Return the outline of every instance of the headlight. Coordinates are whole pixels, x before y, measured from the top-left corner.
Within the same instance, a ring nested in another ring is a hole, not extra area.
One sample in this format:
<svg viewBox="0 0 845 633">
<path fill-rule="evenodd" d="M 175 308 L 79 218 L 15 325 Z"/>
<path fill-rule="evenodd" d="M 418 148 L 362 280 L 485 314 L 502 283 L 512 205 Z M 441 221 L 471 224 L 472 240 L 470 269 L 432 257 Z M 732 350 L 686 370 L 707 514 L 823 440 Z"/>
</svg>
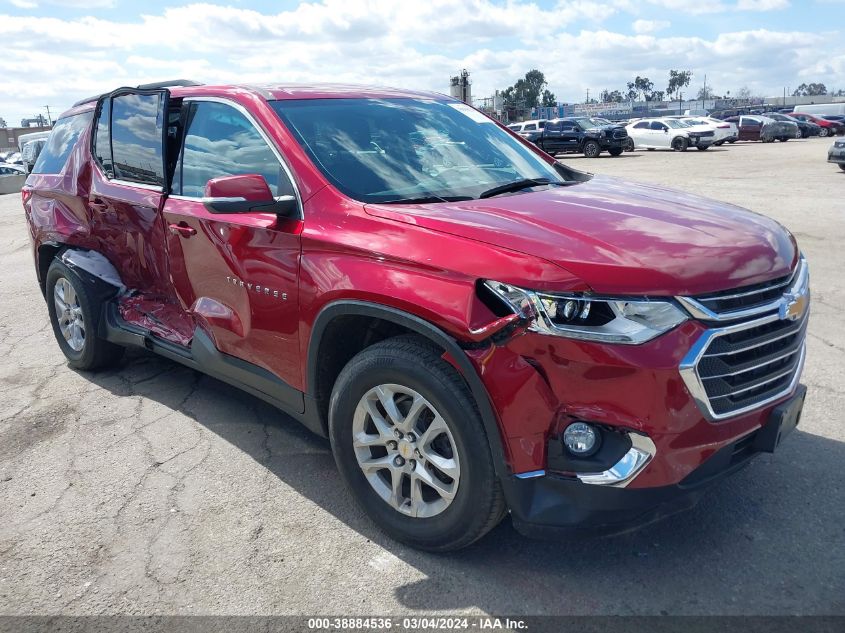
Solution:
<svg viewBox="0 0 845 633">
<path fill-rule="evenodd" d="M 486 287 L 501 299 L 517 314 L 530 321 L 529 329 L 546 334 L 591 341 L 625 344 L 638 344 L 646 342 L 672 329 L 685 321 L 688 317 L 674 302 L 666 300 L 611 298 L 599 298 L 584 294 L 556 294 L 531 291 L 507 284 L 489 280 L 484 282 Z"/>
</svg>

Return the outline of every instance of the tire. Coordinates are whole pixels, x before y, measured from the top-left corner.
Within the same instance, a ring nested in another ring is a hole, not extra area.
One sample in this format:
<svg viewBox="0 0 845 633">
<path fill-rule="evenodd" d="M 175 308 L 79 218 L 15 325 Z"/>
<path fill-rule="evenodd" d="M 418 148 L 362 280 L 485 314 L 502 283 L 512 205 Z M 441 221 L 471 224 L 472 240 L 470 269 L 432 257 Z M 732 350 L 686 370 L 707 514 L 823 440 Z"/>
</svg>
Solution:
<svg viewBox="0 0 845 633">
<path fill-rule="evenodd" d="M 800 139 L 804 138 L 804 136 L 803 132 L 801 128 L 800 127 L 797 131 L 796 139 Z"/>
<path fill-rule="evenodd" d="M 590 140 L 590 141 L 585 142 L 583 149 L 583 153 L 585 157 L 590 158 L 596 158 L 600 155 L 601 151 L 600 145 L 595 141 Z"/>
<path fill-rule="evenodd" d="M 839 168 L 844 171 L 845 171 L 845 164 L 839 164 Z"/>
<path fill-rule="evenodd" d="M 609 150 L 608 149 L 609 154 L 614 157 L 620 156 L 623 152 L 623 148 L 613 148 Z"/>
<path fill-rule="evenodd" d="M 697 149 L 700 151 L 705 151 L 709 149 L 711 147 L 708 145 L 706 146 L 697 146 Z"/>
<path fill-rule="evenodd" d="M 57 259 L 50 264 L 46 278 L 46 294 L 48 310 L 54 333 L 60 348 L 68 360 L 68 365 L 76 369 L 85 370 L 93 370 L 113 365 L 123 356 L 124 348 L 97 337 L 101 304 L 92 287 L 84 283 L 77 273 Z M 60 313 L 60 304 L 68 308 Z"/>
<path fill-rule="evenodd" d="M 827 127 L 821 127 L 819 134 L 820 137 L 825 137 L 829 136 L 830 133 Z"/>
<path fill-rule="evenodd" d="M 377 343 L 357 354 L 342 370 L 333 388 L 329 408 L 329 435 L 335 460 L 346 485 L 373 521 L 392 538 L 417 548 L 430 551 L 450 551 L 469 546 L 499 523 L 506 511 L 501 485 L 496 475 L 484 427 L 474 401 L 464 381 L 451 365 L 442 359 L 441 352 L 419 337 L 401 336 Z M 421 403 L 415 420 L 403 425 L 402 415 L 407 415 L 413 402 Z M 436 414 L 443 423 L 434 438 L 426 437 Z M 399 423 L 395 425 L 384 405 L 393 402 Z M 365 475 L 363 463 L 383 459 Z M 442 495 L 425 481 L 433 482 L 449 494 Z M 415 486 L 416 498 L 411 498 L 413 481 L 422 482 Z M 358 446 L 352 445 L 355 437 L 360 437 Z M 434 468 L 437 462 L 446 470 Z"/>
<path fill-rule="evenodd" d="M 627 139 L 626 139 L 623 145 L 623 148 L 625 152 L 633 152 L 635 149 L 635 144 L 633 140 L 634 139 L 629 138 Z"/>
<path fill-rule="evenodd" d="M 683 152 L 687 151 L 689 144 L 688 139 L 682 137 L 678 137 L 672 141 L 672 145 L 671 146 L 673 150 L 679 152 Z"/>
</svg>

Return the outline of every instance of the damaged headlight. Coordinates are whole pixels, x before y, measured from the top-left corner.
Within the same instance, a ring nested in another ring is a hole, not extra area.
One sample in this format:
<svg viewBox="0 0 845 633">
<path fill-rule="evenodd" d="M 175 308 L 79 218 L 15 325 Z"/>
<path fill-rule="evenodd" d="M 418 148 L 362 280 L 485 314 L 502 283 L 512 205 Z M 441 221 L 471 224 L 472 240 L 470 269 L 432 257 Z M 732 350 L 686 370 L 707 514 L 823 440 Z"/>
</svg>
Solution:
<svg viewBox="0 0 845 633">
<path fill-rule="evenodd" d="M 689 318 L 673 301 L 665 300 L 610 298 L 598 298 L 584 294 L 555 294 L 531 291 L 507 284 L 488 280 L 483 284 L 497 296 L 513 311 L 531 322 L 530 329 L 543 333 L 577 339 L 620 344 L 639 344 L 650 340 L 674 328 Z"/>
</svg>

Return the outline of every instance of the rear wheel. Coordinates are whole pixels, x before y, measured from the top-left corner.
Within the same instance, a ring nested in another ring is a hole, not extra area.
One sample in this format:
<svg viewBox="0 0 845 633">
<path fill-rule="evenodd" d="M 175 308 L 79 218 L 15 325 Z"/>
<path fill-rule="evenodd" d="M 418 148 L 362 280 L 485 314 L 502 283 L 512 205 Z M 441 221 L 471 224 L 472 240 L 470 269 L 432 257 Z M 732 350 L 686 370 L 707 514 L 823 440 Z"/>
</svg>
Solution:
<svg viewBox="0 0 845 633">
<path fill-rule="evenodd" d="M 79 276 L 71 269 L 58 260 L 54 260 L 48 270 L 46 281 L 46 294 L 50 318 L 56 339 L 70 366 L 82 370 L 93 370 L 113 364 L 123 355 L 125 349 L 98 337 L 97 333 L 101 304 L 92 291 L 90 286 L 83 283 Z"/>
<path fill-rule="evenodd" d="M 683 152 L 687 151 L 689 144 L 688 139 L 683 137 L 678 137 L 672 141 L 672 148 L 674 151 Z"/>
<path fill-rule="evenodd" d="M 804 136 L 804 134 L 801 128 L 798 128 L 796 136 L 797 139 L 802 139 Z"/>
<path fill-rule="evenodd" d="M 827 137 L 829 134 L 829 129 L 825 127 L 821 127 L 819 132 L 819 136 L 823 137 Z"/>
<path fill-rule="evenodd" d="M 583 152 L 585 157 L 590 158 L 595 158 L 599 156 L 601 152 L 598 142 L 590 140 L 585 143 Z"/>
<path fill-rule="evenodd" d="M 329 432 L 333 453 L 342 477 L 368 515 L 390 536 L 418 548 L 435 551 L 455 550 L 467 546 L 485 534 L 501 520 L 506 509 L 481 418 L 462 377 L 426 341 L 413 337 L 398 337 L 375 344 L 356 355 L 341 372 L 332 391 L 329 413 Z"/>
</svg>

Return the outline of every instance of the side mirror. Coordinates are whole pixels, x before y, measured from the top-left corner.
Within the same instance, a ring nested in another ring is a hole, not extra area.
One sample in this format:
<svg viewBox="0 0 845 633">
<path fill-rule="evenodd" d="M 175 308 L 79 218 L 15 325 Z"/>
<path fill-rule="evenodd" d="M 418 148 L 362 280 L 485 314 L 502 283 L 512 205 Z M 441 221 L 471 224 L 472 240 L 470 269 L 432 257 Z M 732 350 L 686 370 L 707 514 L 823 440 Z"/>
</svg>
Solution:
<svg viewBox="0 0 845 633">
<path fill-rule="evenodd" d="M 206 186 L 203 199 L 204 205 L 209 212 L 217 214 L 244 213 L 253 212 L 274 213 L 282 217 L 290 217 L 295 215 L 297 211 L 297 203 L 294 196 L 284 196 L 274 197 L 264 177 L 257 174 L 247 174 L 210 179 Z"/>
</svg>

